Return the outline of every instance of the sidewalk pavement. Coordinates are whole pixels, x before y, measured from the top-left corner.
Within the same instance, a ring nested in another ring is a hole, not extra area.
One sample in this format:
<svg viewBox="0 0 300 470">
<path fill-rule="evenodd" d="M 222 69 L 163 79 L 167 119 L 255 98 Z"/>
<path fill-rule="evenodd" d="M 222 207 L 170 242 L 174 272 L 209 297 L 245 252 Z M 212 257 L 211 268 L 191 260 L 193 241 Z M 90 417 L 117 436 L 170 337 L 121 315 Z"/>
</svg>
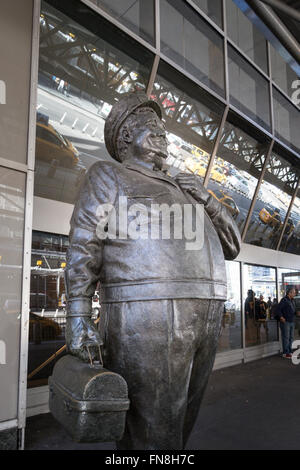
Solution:
<svg viewBox="0 0 300 470">
<path fill-rule="evenodd" d="M 215 371 L 211 375 L 195 427 L 190 437 L 186 450 L 287 450 L 291 449 L 295 450 L 300 448 L 300 415 L 299 408 L 300 386 L 300 366 L 293 365 L 290 360 L 276 356 Z M 32 417 L 27 420 L 25 449 L 54 450 L 115 450 L 115 443 L 89 444 L 78 444 L 73 442 L 59 424 L 49 414 Z"/>
</svg>

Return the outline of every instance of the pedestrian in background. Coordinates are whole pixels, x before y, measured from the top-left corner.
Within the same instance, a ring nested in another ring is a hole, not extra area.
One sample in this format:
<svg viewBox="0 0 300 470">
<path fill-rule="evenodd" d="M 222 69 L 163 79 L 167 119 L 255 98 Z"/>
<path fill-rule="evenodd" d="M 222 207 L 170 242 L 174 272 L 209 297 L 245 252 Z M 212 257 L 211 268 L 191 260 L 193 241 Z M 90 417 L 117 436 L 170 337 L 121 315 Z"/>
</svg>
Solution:
<svg viewBox="0 0 300 470">
<path fill-rule="evenodd" d="M 277 315 L 276 315 L 279 320 L 282 338 L 283 353 L 283 357 L 286 358 L 291 359 L 292 355 L 292 345 L 294 337 L 295 321 L 296 306 L 295 305 L 294 298 L 296 294 L 295 288 L 288 288 L 287 292 L 285 297 L 281 299 L 280 303 L 278 304 Z"/>
</svg>

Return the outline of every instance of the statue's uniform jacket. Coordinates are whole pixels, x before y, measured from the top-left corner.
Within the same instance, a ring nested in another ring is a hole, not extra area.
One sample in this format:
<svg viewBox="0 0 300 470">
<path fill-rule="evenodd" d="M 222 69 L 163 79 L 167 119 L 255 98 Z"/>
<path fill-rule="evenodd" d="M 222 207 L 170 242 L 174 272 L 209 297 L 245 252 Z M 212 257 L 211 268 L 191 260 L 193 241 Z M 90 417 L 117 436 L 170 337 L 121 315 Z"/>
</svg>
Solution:
<svg viewBox="0 0 300 470">
<path fill-rule="evenodd" d="M 174 239 L 171 232 L 170 240 L 136 239 L 111 239 L 101 240 L 97 235 L 97 226 L 100 212 L 99 206 L 106 204 L 114 206 L 119 221 L 119 197 L 127 198 L 128 209 L 134 204 L 142 204 L 150 209 L 151 204 L 178 204 L 184 209 L 184 204 L 190 204 L 191 200 L 179 187 L 176 182 L 162 173 L 153 171 L 137 165 L 119 165 L 108 162 L 98 162 L 92 166 L 87 175 L 73 213 L 71 222 L 70 247 L 68 251 L 66 277 L 71 310 L 90 311 L 91 297 L 94 293 L 97 281 L 101 282 L 101 302 L 115 302 L 158 299 L 193 298 L 226 300 L 226 274 L 223 250 L 218 234 L 222 236 L 222 240 L 228 259 L 235 259 L 239 249 L 234 240 L 239 240 L 238 229 L 226 209 L 210 195 L 204 216 L 204 234 L 203 247 L 199 250 L 186 250 L 186 238 Z"/>
<path fill-rule="evenodd" d="M 108 238 L 102 241 L 97 235 L 97 225 L 99 221 L 99 205 L 110 204 L 115 210 L 118 219 L 120 197 L 127 198 L 128 209 L 134 204 L 142 204 L 150 209 L 152 204 L 178 204 L 182 207 L 196 201 L 181 190 L 175 181 L 159 171 L 154 171 L 137 164 L 120 164 L 100 161 L 91 167 L 82 186 L 71 220 L 70 243 L 67 255 L 66 282 L 69 314 L 91 312 L 91 298 L 100 280 L 100 301 L 106 316 L 106 330 L 107 366 L 122 374 L 128 383 L 131 404 L 124 441 L 126 449 L 181 449 L 193 425 L 214 359 L 224 301 L 226 297 L 226 273 L 224 257 L 234 259 L 239 252 L 240 238 L 238 228 L 225 207 L 210 196 L 205 207 L 203 247 L 198 250 L 186 250 L 186 238 L 176 239 L 172 236 L 165 240 L 118 238 Z"/>
</svg>

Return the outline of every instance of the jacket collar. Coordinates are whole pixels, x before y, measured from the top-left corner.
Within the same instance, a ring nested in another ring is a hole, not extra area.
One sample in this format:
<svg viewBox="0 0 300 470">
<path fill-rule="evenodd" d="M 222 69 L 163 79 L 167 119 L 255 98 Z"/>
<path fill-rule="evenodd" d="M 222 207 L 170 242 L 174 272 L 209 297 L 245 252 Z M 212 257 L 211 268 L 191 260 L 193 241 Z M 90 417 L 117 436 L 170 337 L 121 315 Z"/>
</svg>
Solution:
<svg viewBox="0 0 300 470">
<path fill-rule="evenodd" d="M 175 180 L 168 176 L 166 174 L 159 170 L 154 171 L 145 167 L 144 166 L 133 163 L 128 162 L 123 164 L 125 167 L 131 170 L 136 171 L 151 178 L 153 178 L 165 181 L 174 186 L 179 190 L 182 191 L 178 184 L 177 184 Z"/>
</svg>

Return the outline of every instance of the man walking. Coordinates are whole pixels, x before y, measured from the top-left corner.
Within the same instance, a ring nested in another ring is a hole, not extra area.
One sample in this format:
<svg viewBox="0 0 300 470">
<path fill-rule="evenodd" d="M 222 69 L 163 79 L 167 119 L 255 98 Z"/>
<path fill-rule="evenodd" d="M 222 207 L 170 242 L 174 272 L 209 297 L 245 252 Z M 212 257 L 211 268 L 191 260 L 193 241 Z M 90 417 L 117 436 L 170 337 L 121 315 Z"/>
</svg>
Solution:
<svg viewBox="0 0 300 470">
<path fill-rule="evenodd" d="M 282 298 L 278 306 L 277 315 L 279 319 L 282 338 L 283 353 L 283 357 L 288 359 L 292 359 L 292 344 L 294 336 L 294 330 L 295 326 L 294 322 L 296 309 L 294 299 L 296 292 L 295 288 L 290 288 L 287 290 L 286 297 Z"/>
</svg>

